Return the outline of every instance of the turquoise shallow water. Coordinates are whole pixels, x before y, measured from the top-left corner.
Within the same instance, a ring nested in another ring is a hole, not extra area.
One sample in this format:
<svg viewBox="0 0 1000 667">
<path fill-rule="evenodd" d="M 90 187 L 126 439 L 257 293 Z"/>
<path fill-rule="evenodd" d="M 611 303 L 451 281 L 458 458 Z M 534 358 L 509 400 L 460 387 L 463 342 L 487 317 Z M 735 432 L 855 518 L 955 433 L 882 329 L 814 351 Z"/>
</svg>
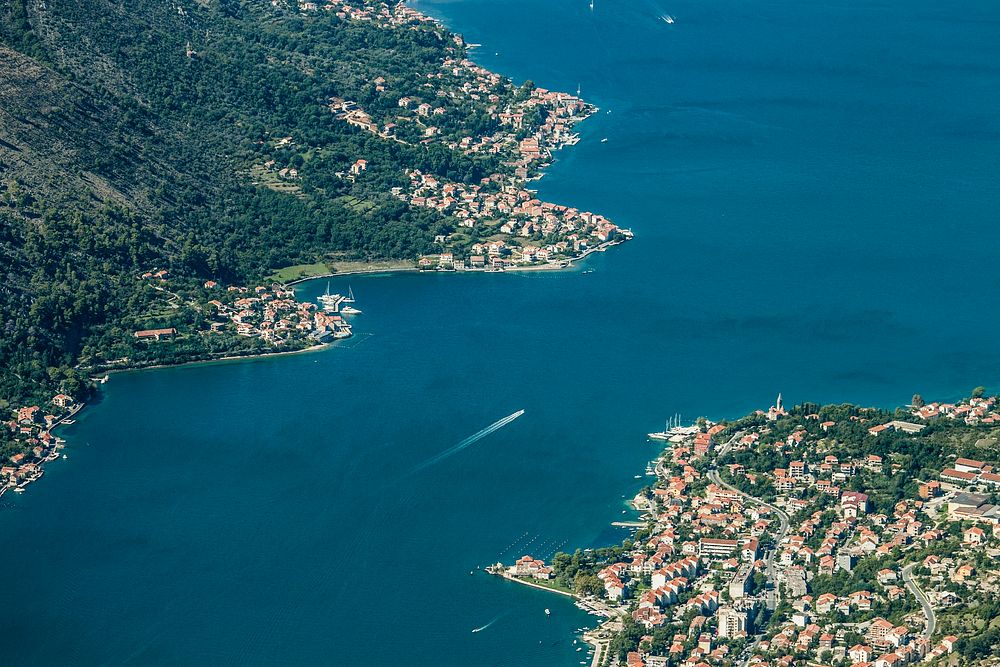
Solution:
<svg viewBox="0 0 1000 667">
<path fill-rule="evenodd" d="M 636 241 L 587 260 L 591 273 L 366 276 L 334 281 L 335 289 L 352 285 L 363 310 L 354 340 L 321 353 L 115 376 L 102 400 L 67 430 L 68 454 L 22 497 L 4 496 L 2 509 L 5 661 L 14 664 L 374 664 L 577 665 L 573 631 L 591 619 L 559 597 L 470 573 L 525 533 L 547 544 L 602 545 L 621 536 L 610 528 L 654 447 L 643 438 L 673 412 L 724 418 L 769 405 L 778 390 L 790 401 L 849 401 L 895 406 L 916 392 L 948 399 L 1000 378 L 995 311 L 1000 89 L 1000 7 L 983 1 L 957 10 L 933 2 L 598 2 L 592 15 L 585 2 L 508 0 L 418 3 L 481 46 L 476 55 L 486 66 L 548 87 L 582 91 L 605 112 L 581 126 L 585 141 L 563 154 L 539 186 L 541 197 L 594 209 L 637 231 Z M 416 471 L 426 460 L 519 408 L 525 416 L 435 465 Z M 323 283 L 301 287 L 303 298 L 320 294 Z"/>
</svg>

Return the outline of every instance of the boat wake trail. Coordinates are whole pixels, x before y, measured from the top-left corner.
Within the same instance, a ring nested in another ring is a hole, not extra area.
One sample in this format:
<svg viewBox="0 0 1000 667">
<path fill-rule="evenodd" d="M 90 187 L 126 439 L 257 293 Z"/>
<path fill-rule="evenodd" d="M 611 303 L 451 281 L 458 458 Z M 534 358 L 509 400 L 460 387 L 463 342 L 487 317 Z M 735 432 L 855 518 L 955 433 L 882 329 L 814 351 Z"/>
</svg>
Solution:
<svg viewBox="0 0 1000 667">
<path fill-rule="evenodd" d="M 438 454 L 415 467 L 410 474 L 417 473 L 450 457 L 509 424 L 524 414 L 524 410 L 520 410 L 495 422 L 489 426 L 466 438 L 454 446 Z"/>
<path fill-rule="evenodd" d="M 492 625 L 504 615 L 502 614 L 495 617 L 490 621 L 486 624 L 480 627 L 476 628 L 471 631 L 473 633 L 477 633 L 482 631 L 488 628 Z"/>
</svg>

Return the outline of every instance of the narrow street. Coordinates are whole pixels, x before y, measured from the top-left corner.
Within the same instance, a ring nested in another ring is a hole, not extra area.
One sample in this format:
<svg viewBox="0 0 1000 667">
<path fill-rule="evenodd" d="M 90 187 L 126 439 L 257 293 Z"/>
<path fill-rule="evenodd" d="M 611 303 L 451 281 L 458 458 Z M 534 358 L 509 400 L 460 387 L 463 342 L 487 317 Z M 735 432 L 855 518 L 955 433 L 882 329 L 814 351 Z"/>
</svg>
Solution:
<svg viewBox="0 0 1000 667">
<path fill-rule="evenodd" d="M 902 575 L 906 588 L 914 595 L 921 606 L 926 620 L 926 627 L 923 636 L 930 640 L 936 629 L 936 615 L 930 604 L 929 600 L 913 579 L 912 572 L 917 563 L 912 563 L 902 568 Z"/>
</svg>

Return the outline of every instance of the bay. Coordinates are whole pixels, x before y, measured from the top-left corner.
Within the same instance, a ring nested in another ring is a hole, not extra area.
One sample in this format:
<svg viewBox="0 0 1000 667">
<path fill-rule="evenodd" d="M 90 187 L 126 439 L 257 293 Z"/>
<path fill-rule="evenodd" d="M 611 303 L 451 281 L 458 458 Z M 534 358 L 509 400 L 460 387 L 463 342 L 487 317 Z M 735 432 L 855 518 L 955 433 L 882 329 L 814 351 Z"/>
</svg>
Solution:
<svg viewBox="0 0 1000 667">
<path fill-rule="evenodd" d="M 661 2 L 570 2 L 566 0 L 422 0 L 414 4 L 479 44 L 474 56 L 488 68 L 553 89 L 582 91 L 602 112 L 580 126 L 582 143 L 562 152 L 538 187 L 540 198 L 596 211 L 636 231 L 636 239 L 562 273 L 352 275 L 332 281 L 332 289 L 353 288 L 361 310 L 354 339 L 316 353 L 116 375 L 99 401 L 64 431 L 69 453 L 21 497 L 4 496 L 2 510 L 5 661 L 14 664 L 380 664 L 576 665 L 575 629 L 594 621 L 563 598 L 469 572 L 503 557 L 611 543 L 623 536 L 610 526 L 645 479 L 633 479 L 658 449 L 644 438 L 673 413 L 721 418 L 768 406 L 780 390 L 787 401 L 854 402 L 894 407 L 919 391 L 929 398 L 953 399 L 998 379 L 996 277 L 1000 84 L 1000 7 L 973 1 L 958 9 L 931 2 Z M 445 459 L 422 466 L 481 429 L 522 408 L 524 416 Z M 322 281 L 300 286 L 301 298 L 315 298 L 327 285 Z"/>
</svg>

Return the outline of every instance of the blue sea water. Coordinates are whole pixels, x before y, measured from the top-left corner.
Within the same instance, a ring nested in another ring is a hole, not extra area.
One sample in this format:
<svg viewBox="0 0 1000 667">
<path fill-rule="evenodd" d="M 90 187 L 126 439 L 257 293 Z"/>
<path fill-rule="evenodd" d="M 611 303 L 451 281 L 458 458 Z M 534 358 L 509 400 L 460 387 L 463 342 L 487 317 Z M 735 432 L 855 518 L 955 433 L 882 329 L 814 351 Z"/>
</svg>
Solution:
<svg viewBox="0 0 1000 667">
<path fill-rule="evenodd" d="M 469 571 L 525 549 L 503 550 L 525 534 L 544 549 L 607 544 L 623 536 L 610 526 L 643 480 L 632 479 L 657 449 L 643 437 L 675 412 L 721 418 L 768 406 L 779 390 L 788 401 L 855 402 L 893 407 L 920 391 L 926 398 L 954 398 L 1000 379 L 996 311 L 1000 140 L 1000 5 L 993 2 L 865 1 L 597 0 L 592 13 L 585 0 L 422 0 L 415 4 L 479 44 L 478 61 L 515 79 L 583 94 L 603 111 L 579 127 L 585 140 L 562 154 L 538 186 L 541 198 L 595 210 L 636 231 L 635 241 L 588 259 L 585 273 L 363 276 L 332 281 L 335 289 L 352 285 L 362 309 L 355 338 L 321 353 L 116 375 L 101 400 L 66 430 L 68 459 L 49 465 L 44 479 L 0 507 L 3 661 L 9 664 L 248 664 L 577 665 L 574 629 L 594 622 L 565 599 Z M 421 464 L 519 408 L 526 414 L 493 434 L 426 468 Z M 302 286 L 303 299 L 320 294 L 323 283 Z"/>
</svg>

